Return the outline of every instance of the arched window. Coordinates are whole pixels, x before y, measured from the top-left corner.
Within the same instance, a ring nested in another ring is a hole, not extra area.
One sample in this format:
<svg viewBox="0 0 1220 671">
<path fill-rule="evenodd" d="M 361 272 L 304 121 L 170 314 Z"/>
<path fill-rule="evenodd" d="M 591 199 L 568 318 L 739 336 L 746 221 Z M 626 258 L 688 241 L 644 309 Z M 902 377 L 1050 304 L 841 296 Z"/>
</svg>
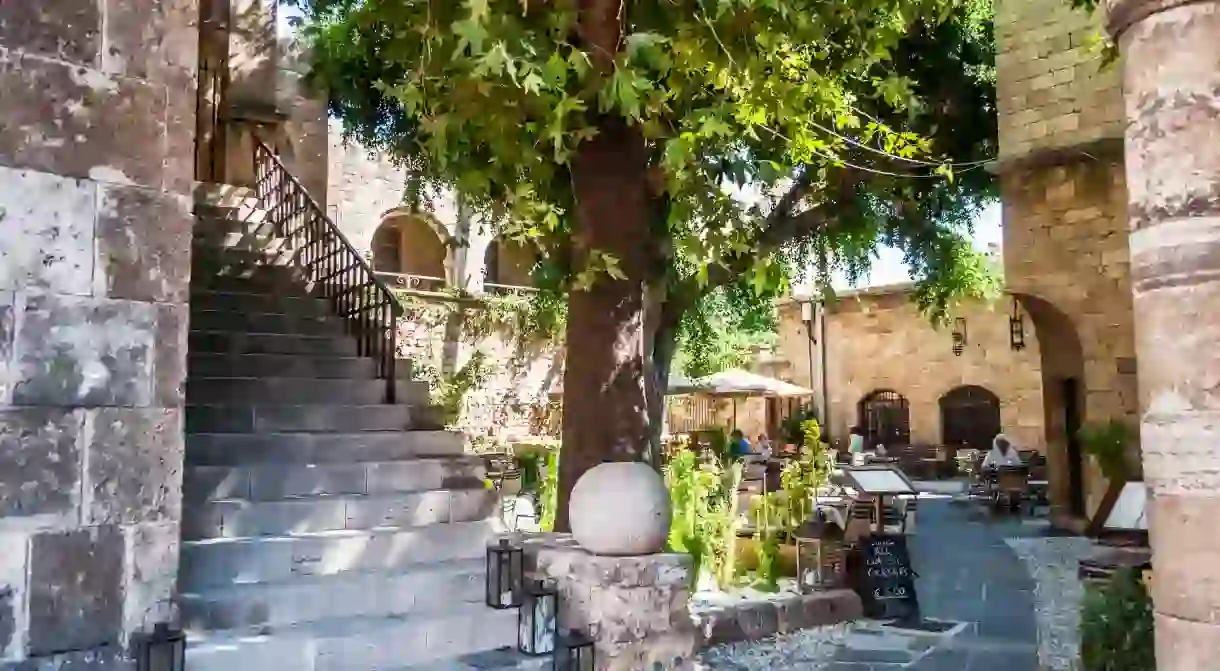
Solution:
<svg viewBox="0 0 1220 671">
<path fill-rule="evenodd" d="M 865 396 L 859 403 L 859 424 L 865 435 L 865 447 L 872 448 L 879 444 L 890 446 L 910 444 L 910 419 L 909 404 L 906 398 L 893 390 L 876 390 Z"/>
<path fill-rule="evenodd" d="M 942 429 L 942 443 L 949 446 L 982 450 L 990 449 L 992 439 L 1001 431 L 1000 401 L 994 393 L 984 387 L 973 385 L 967 385 L 954 388 L 943 395 L 939 400 Z"/>
<path fill-rule="evenodd" d="M 446 262 L 448 249 L 431 224 L 422 217 L 414 215 L 392 215 L 385 218 L 373 235 L 372 246 L 373 266 L 375 271 L 392 286 L 423 290 L 438 290 L 447 283 Z"/>
<path fill-rule="evenodd" d="M 537 253 L 529 247 L 510 239 L 496 239 L 489 243 L 484 256 L 484 285 L 490 291 L 512 288 L 533 287 L 532 270 L 537 260 Z"/>
</svg>

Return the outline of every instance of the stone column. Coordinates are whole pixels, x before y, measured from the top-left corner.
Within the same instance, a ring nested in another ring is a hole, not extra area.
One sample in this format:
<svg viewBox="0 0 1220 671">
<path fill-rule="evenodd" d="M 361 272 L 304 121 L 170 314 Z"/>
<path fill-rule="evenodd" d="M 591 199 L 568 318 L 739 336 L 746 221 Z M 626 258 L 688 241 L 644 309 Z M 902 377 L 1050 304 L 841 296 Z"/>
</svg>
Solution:
<svg viewBox="0 0 1220 671">
<path fill-rule="evenodd" d="M 1158 669 L 1178 671 L 1214 668 L 1220 653 L 1220 471 L 1220 3 L 1215 0 L 1107 0 L 1108 30 L 1118 43 L 1124 59 L 1124 87 L 1127 120 L 1126 159 L 1131 234 L 1130 239 L 1142 421 L 1141 430 L 1145 477 L 1154 495 L 1150 520 L 1153 547 Z"/>
<path fill-rule="evenodd" d="M 175 618 L 172 600 L 177 575 L 183 453 L 182 418 L 190 254 L 198 10 L 195 0 L 25 0 L 0 3 L 0 278 L 0 667 L 17 660 L 21 669 L 129 669 L 123 651 L 132 633 Z"/>
</svg>

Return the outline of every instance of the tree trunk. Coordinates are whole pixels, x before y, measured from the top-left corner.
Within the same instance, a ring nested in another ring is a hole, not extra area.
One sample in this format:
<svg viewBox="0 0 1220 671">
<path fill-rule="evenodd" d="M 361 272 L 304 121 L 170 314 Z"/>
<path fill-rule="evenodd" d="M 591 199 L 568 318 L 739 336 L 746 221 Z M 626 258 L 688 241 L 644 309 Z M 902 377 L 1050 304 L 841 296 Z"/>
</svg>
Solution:
<svg viewBox="0 0 1220 671">
<path fill-rule="evenodd" d="M 656 304 L 650 305 L 653 316 L 651 320 L 647 320 L 648 312 L 646 310 L 647 338 L 646 362 L 647 368 L 646 390 L 648 401 L 649 433 L 649 457 L 652 464 L 659 470 L 663 464 L 662 432 L 664 428 L 664 415 L 669 379 L 676 350 L 681 314 L 673 311 L 673 301 L 666 301 L 664 296 L 659 296 Z"/>
<path fill-rule="evenodd" d="M 576 204 L 574 222 L 575 268 L 583 268 L 592 250 L 615 256 L 626 279 L 616 280 L 603 273 L 588 291 L 572 290 L 569 298 L 561 460 L 555 529 L 569 531 L 568 502 L 575 483 L 589 469 L 605 461 L 643 461 L 648 447 L 648 404 L 645 392 L 644 299 L 650 246 L 650 212 L 647 180 L 648 156 L 643 136 L 618 118 L 604 119 L 597 136 L 581 145 L 571 165 Z"/>
</svg>

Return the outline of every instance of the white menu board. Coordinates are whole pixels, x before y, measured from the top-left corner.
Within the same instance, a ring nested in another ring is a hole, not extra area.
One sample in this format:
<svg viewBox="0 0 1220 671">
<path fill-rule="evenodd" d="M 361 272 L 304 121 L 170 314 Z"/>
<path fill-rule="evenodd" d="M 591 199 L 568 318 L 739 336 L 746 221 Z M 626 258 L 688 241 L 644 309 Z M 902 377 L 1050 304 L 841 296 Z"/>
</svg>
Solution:
<svg viewBox="0 0 1220 671">
<path fill-rule="evenodd" d="M 899 470 L 887 467 L 869 467 L 867 468 L 850 468 L 845 470 L 844 474 L 851 480 L 853 489 L 869 494 L 912 494 L 916 492 L 915 488 L 908 478 Z"/>
</svg>

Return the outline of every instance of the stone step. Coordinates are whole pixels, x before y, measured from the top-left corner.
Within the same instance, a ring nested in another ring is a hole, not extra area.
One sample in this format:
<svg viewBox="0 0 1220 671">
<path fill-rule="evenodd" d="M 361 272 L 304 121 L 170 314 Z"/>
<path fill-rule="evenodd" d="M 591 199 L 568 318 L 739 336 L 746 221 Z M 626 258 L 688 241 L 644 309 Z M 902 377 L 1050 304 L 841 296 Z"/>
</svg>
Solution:
<svg viewBox="0 0 1220 671">
<path fill-rule="evenodd" d="M 270 634 L 222 632 L 192 637 L 187 650 L 187 666 L 192 671 L 393 671 L 516 644 L 517 610 L 494 610 L 480 604 L 458 606 L 445 615 L 419 615 L 391 618 L 352 618 L 274 630 Z"/>
<path fill-rule="evenodd" d="M 329 300 L 305 297 L 282 296 L 270 294 L 220 292 L 191 288 L 190 305 L 192 309 L 215 311 L 275 313 L 308 316 L 335 316 Z"/>
<path fill-rule="evenodd" d="M 193 259 L 197 257 L 216 258 L 220 254 L 228 254 L 232 252 L 251 253 L 254 260 L 265 259 L 267 254 L 277 257 L 286 254 L 291 255 L 292 249 L 288 239 L 280 236 L 272 224 L 256 212 L 252 218 L 244 220 L 234 218 L 198 217 L 192 236 Z"/>
<path fill-rule="evenodd" d="M 482 520 L 500 512 L 498 492 L 487 489 L 447 489 L 379 496 L 351 495 L 320 496 L 274 501 L 219 500 L 192 505 L 183 509 L 182 536 L 185 540 L 291 535 L 305 533 L 397 527 L 401 528 Z"/>
<path fill-rule="evenodd" d="M 399 431 L 430 428 L 428 420 L 432 410 L 425 406 L 410 406 L 405 404 L 352 406 L 334 405 L 193 405 L 186 408 L 185 429 L 187 433 L 320 432 L 348 433 L 370 431 Z"/>
<path fill-rule="evenodd" d="M 348 433 L 320 432 L 244 433 L 220 433 L 188 434 L 186 438 L 187 463 L 191 465 L 225 466 L 246 465 L 257 463 L 300 464 L 347 463 L 407 459 L 432 456 L 463 456 L 466 452 L 466 440 L 461 433 L 442 431 L 366 431 Z"/>
<path fill-rule="evenodd" d="M 192 353 L 188 355 L 188 374 L 206 377 L 252 376 L 295 377 L 327 379 L 369 379 L 377 377 L 377 364 L 373 359 L 365 357 L 310 356 L 275 354 L 238 354 Z"/>
<path fill-rule="evenodd" d="M 203 331 L 237 332 L 325 336 L 345 335 L 345 323 L 336 316 L 312 316 L 308 315 L 260 312 L 256 313 L 241 313 L 230 311 L 216 311 L 191 308 L 191 327 Z"/>
<path fill-rule="evenodd" d="M 189 335 L 189 351 L 204 353 L 282 354 L 332 356 L 348 357 L 357 355 L 358 350 L 356 340 L 346 336 L 306 336 L 295 334 L 266 334 L 200 330 L 192 323 Z"/>
<path fill-rule="evenodd" d="M 422 614 L 441 615 L 467 605 L 485 603 L 485 559 L 450 561 L 424 565 L 402 573 L 359 573 L 346 575 L 297 578 L 287 582 L 233 585 L 180 594 L 179 601 L 183 625 L 188 630 L 216 631 L 261 627 L 275 628 L 352 617 L 397 617 Z"/>
<path fill-rule="evenodd" d="M 182 542 L 179 581 L 181 591 L 189 592 L 236 583 L 288 581 L 301 576 L 341 575 L 370 571 L 406 571 L 418 566 L 449 560 L 485 558 L 486 544 L 502 529 L 497 518 L 484 520 L 431 525 L 420 527 L 333 531 L 270 537 L 228 538 L 186 541 Z"/>
<path fill-rule="evenodd" d="M 196 210 L 203 208 L 230 209 L 249 204 L 257 204 L 258 200 L 255 192 L 252 188 L 219 183 L 198 183 L 193 190 L 193 200 Z"/>
<path fill-rule="evenodd" d="M 312 287 L 295 276 L 295 269 L 287 268 L 268 269 L 251 270 L 236 274 L 216 274 L 196 275 L 192 277 L 192 285 L 196 288 L 218 291 L 232 292 L 257 293 L 298 297 L 312 297 Z M 278 276 L 271 270 L 279 270 Z"/>
<path fill-rule="evenodd" d="M 510 645 L 500 648 L 466 654 L 456 657 L 397 668 L 391 671 L 553 671 L 554 663 L 551 655 L 532 657 L 519 652 L 516 647 L 516 640 Z"/>
<path fill-rule="evenodd" d="M 189 466 L 184 473 L 183 499 L 192 504 L 223 500 L 272 501 L 312 496 L 339 495 L 364 495 L 373 496 L 421 492 L 444 489 L 482 489 L 485 470 L 481 457 L 461 457 L 408 459 L 399 461 L 380 461 L 282 464 L 276 463 L 261 463 L 239 466 Z"/>
<path fill-rule="evenodd" d="M 282 377 L 244 378 L 219 378 L 194 376 L 188 379 L 186 385 L 186 400 L 191 405 L 262 403 L 273 402 L 293 405 L 298 404 L 376 405 L 387 401 L 387 384 L 384 380 L 330 379 L 324 380 Z M 400 379 L 396 381 L 396 402 L 409 404 L 426 402 L 429 392 L 427 383 Z"/>
</svg>

